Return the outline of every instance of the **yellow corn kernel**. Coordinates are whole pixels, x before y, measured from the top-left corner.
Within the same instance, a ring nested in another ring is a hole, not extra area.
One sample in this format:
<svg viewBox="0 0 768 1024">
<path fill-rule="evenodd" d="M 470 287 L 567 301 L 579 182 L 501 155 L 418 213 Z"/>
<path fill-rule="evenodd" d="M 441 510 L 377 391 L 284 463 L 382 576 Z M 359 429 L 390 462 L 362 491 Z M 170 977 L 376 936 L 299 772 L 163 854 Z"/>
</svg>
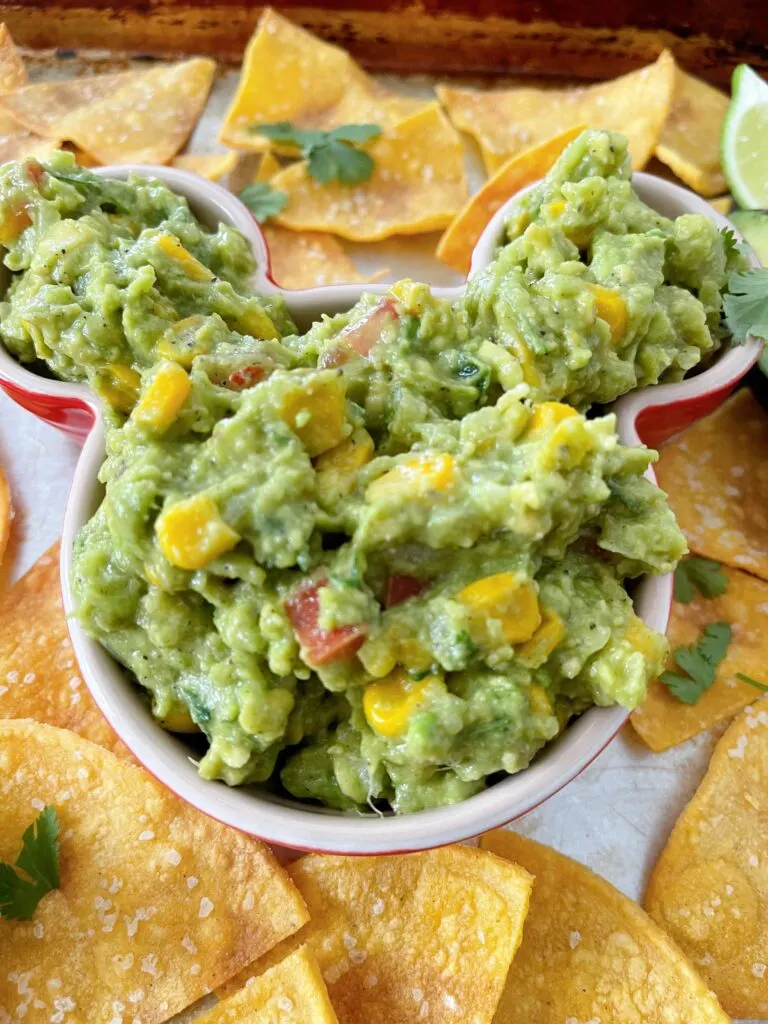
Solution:
<svg viewBox="0 0 768 1024">
<path fill-rule="evenodd" d="M 464 588 L 457 595 L 457 599 L 469 609 L 475 619 L 478 631 L 484 633 L 486 619 L 491 618 L 500 621 L 504 638 L 509 644 L 517 644 L 530 639 L 541 623 L 541 616 L 535 587 L 528 581 L 520 580 L 511 572 L 502 572 L 478 580 Z"/>
<path fill-rule="evenodd" d="M 343 475 L 354 474 L 373 458 L 374 450 L 374 443 L 367 431 L 363 428 L 359 428 L 348 438 L 332 449 L 325 452 L 318 457 L 315 465 L 316 471 L 321 473 L 329 471 Z"/>
<path fill-rule="evenodd" d="M 345 436 L 346 419 L 345 386 L 340 377 L 335 375 L 308 379 L 306 386 L 301 390 L 296 390 L 286 395 L 281 404 L 281 416 L 297 435 L 311 458 L 318 456 L 340 444 Z"/>
<path fill-rule="evenodd" d="M 560 199 L 547 203 L 543 210 L 546 216 L 554 219 L 562 216 L 566 208 L 566 204 L 564 200 Z"/>
<path fill-rule="evenodd" d="M 125 413 L 129 413 L 135 404 L 138 397 L 141 381 L 139 373 L 126 364 L 107 364 L 98 372 L 95 386 L 98 394 L 116 410 Z"/>
<path fill-rule="evenodd" d="M 275 325 L 267 313 L 260 306 L 253 305 L 246 309 L 239 319 L 239 326 L 244 333 L 261 340 L 280 339 L 280 334 Z"/>
<path fill-rule="evenodd" d="M 160 364 L 151 382 L 144 393 L 134 411 L 132 417 L 137 424 L 156 433 L 161 433 L 167 430 L 177 417 L 191 391 L 191 381 L 183 367 L 175 362 L 167 361 Z"/>
<path fill-rule="evenodd" d="M 564 420 L 578 415 L 577 411 L 564 403 L 548 401 L 537 405 L 533 408 L 526 432 L 527 437 L 542 436 L 552 430 Z"/>
<path fill-rule="evenodd" d="M 516 331 L 509 334 L 510 342 L 510 349 L 520 364 L 523 374 L 524 381 L 531 387 L 539 387 L 541 384 L 541 377 L 535 362 L 535 359 L 529 347 L 521 336 Z"/>
<path fill-rule="evenodd" d="M 637 616 L 633 612 L 629 625 L 625 634 L 625 638 L 633 648 L 641 653 L 647 658 L 655 659 L 659 654 L 660 649 L 659 636 L 652 630 Z"/>
<path fill-rule="evenodd" d="M 219 556 L 234 547 L 240 539 L 238 534 L 224 522 L 214 501 L 205 495 L 196 495 L 171 505 L 161 513 L 156 522 L 155 529 L 162 552 L 171 563 L 182 569 L 193 570 L 202 568 Z"/>
<path fill-rule="evenodd" d="M 425 290 L 423 285 L 410 279 L 404 279 L 397 282 L 390 287 L 389 293 L 399 300 L 405 312 L 415 315 L 420 315 L 423 311 Z"/>
<path fill-rule="evenodd" d="M 160 720 L 161 726 L 169 732 L 186 734 L 200 732 L 199 728 L 192 718 L 187 708 L 180 705 L 174 704 Z"/>
<path fill-rule="evenodd" d="M 429 685 L 439 680 L 435 677 L 429 676 L 419 681 L 411 680 L 403 670 L 396 670 L 385 679 L 366 685 L 363 697 L 363 709 L 368 724 L 378 733 L 389 738 L 395 737 L 403 732 L 407 726 L 410 716 L 422 701 Z"/>
<path fill-rule="evenodd" d="M 549 609 L 544 609 L 541 624 L 530 639 L 519 646 L 516 652 L 524 662 L 528 662 L 537 665 L 542 664 L 565 637 L 566 629 L 562 619 L 556 613 Z"/>
<path fill-rule="evenodd" d="M 432 491 L 442 491 L 454 484 L 456 477 L 456 464 L 452 456 L 446 452 L 433 455 L 419 455 L 408 458 L 371 483 L 365 495 L 368 501 L 378 501 L 384 498 L 419 495 L 423 496 Z"/>
<path fill-rule="evenodd" d="M 616 344 L 621 341 L 626 332 L 628 313 L 627 305 L 622 296 L 617 292 L 598 284 L 590 284 L 589 289 L 596 299 L 596 313 L 598 317 L 607 323 L 610 329 L 612 341 Z"/>
<path fill-rule="evenodd" d="M 208 318 L 200 314 L 196 314 L 185 318 L 171 325 L 164 333 L 157 345 L 157 354 L 166 359 L 171 360 L 186 368 L 191 367 L 194 358 L 208 351 L 208 346 L 200 341 L 198 333 Z"/>
<path fill-rule="evenodd" d="M 553 708 L 551 700 L 546 690 L 542 687 L 538 685 L 531 685 L 529 693 L 529 700 L 531 709 L 535 714 L 545 716 L 551 715 Z"/>
<path fill-rule="evenodd" d="M 200 282 L 208 282 L 214 278 L 214 274 L 186 249 L 175 236 L 168 234 L 162 234 L 155 239 L 156 246 L 166 255 L 176 263 L 186 276 L 193 280 Z"/>
</svg>

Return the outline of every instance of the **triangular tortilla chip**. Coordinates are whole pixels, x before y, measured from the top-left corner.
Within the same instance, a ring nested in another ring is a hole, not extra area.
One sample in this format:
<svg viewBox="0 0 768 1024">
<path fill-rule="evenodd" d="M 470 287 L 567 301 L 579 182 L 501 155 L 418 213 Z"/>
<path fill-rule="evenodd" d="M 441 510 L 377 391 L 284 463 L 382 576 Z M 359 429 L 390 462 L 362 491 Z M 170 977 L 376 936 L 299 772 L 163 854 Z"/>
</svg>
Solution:
<svg viewBox="0 0 768 1024">
<path fill-rule="evenodd" d="M 275 218 L 277 223 L 293 230 L 326 231 L 354 241 L 377 241 L 392 235 L 421 233 L 446 227 L 467 198 L 467 182 L 462 142 L 437 104 L 433 103 L 375 140 L 366 148 L 376 164 L 372 176 L 361 184 L 352 186 L 334 182 L 323 185 L 311 178 L 303 161 L 287 167 L 272 179 L 274 186 L 287 192 L 290 201 L 284 211 Z"/>
<path fill-rule="evenodd" d="M 501 206 L 521 189 L 544 177 L 569 143 L 584 130 L 585 125 L 578 125 L 512 157 L 499 168 L 471 198 L 449 226 L 439 241 L 436 252 L 437 257 L 460 273 L 468 273 L 474 248 L 486 225 Z"/>
<path fill-rule="evenodd" d="M 145 71 L 134 71 L 26 86 L 2 101 L 17 120 L 30 130 L 49 137 L 71 141 L 104 164 L 136 163 L 165 164 L 181 149 L 203 111 L 215 70 L 215 62 L 206 58 L 197 58 L 175 64 L 162 64 Z"/>
<path fill-rule="evenodd" d="M 172 166 L 195 173 L 209 180 L 216 181 L 230 173 L 237 164 L 238 156 L 235 152 L 220 154 L 182 154 L 172 159 Z"/>
<path fill-rule="evenodd" d="M 739 716 L 718 742 L 705 777 L 676 824 L 652 874 L 644 903 L 650 914 L 666 930 L 691 959 L 728 1012 L 736 1018 L 768 1019 L 768 849 L 765 842 L 768 819 L 768 700 L 762 700 Z"/>
<path fill-rule="evenodd" d="M 239 87 L 220 132 L 220 139 L 225 145 L 248 150 L 258 150 L 261 138 L 248 130 L 250 126 L 286 120 L 298 127 L 328 129 L 342 124 L 374 122 L 384 127 L 391 126 L 425 106 L 425 101 L 399 95 L 382 87 L 367 75 L 345 50 L 327 43 L 285 18 L 270 8 L 266 8 L 248 45 L 243 63 Z"/>
<path fill-rule="evenodd" d="M 723 568 L 728 577 L 728 588 L 722 595 L 712 598 L 697 596 L 688 604 L 674 602 L 667 634 L 671 648 L 695 643 L 708 624 L 720 621 L 732 623 L 732 639 L 724 659 L 718 667 L 716 681 L 692 706 L 679 700 L 660 682 L 653 683 L 645 703 L 631 714 L 631 724 L 651 749 L 661 751 L 684 741 L 722 720 L 730 717 L 759 696 L 754 686 L 734 678 L 737 672 L 765 681 L 768 658 L 768 632 L 765 627 L 768 610 L 768 582 L 738 570 Z M 671 656 L 667 669 L 679 672 Z"/>
<path fill-rule="evenodd" d="M 340 242 L 331 234 L 316 232 L 296 232 L 268 224 L 261 227 L 269 248 L 271 276 L 278 285 L 286 289 L 302 289 L 342 283 L 367 283 L 372 279 L 360 273 L 346 254 Z"/>
<path fill-rule="evenodd" d="M 726 217 L 730 213 L 733 206 L 733 200 L 731 195 L 729 194 L 710 200 L 710 204 L 716 211 Z"/>
<path fill-rule="evenodd" d="M 24 129 L 12 115 L 0 105 L 0 163 L 32 157 L 45 160 L 56 147 L 56 144 Z M 26 69 L 22 59 L 5 24 L 0 24 L 0 97 L 4 97 L 26 85 L 28 80 Z"/>
<path fill-rule="evenodd" d="M 280 170 L 282 166 L 275 155 L 271 151 L 267 151 L 264 155 L 260 163 L 256 174 L 254 178 L 254 182 L 270 181 Z"/>
<path fill-rule="evenodd" d="M 728 1018 L 684 956 L 639 906 L 581 864 L 547 847 L 509 831 L 496 830 L 481 837 L 481 847 L 517 863 L 534 875 L 533 893 L 521 945 L 513 963 L 492 1024 L 696 1024 L 729 1024 Z"/>
<path fill-rule="evenodd" d="M 7 27 L 3 22 L 0 26 L 0 96 L 13 92 L 27 84 L 28 78 L 24 62 L 15 45 Z"/>
<path fill-rule="evenodd" d="M 720 134 L 722 122 L 730 101 L 727 95 L 703 81 L 676 68 L 672 106 L 655 151 L 658 158 L 668 165 L 677 176 L 694 190 L 707 197 L 717 196 L 725 190 L 726 184 L 720 165 Z"/>
<path fill-rule="evenodd" d="M 438 85 L 437 92 L 455 126 L 475 138 L 481 150 L 487 171 L 491 175 L 510 157 L 578 124 L 586 124 L 595 129 L 617 130 L 628 137 L 633 168 L 641 169 L 650 158 L 658 142 L 672 103 L 675 69 L 674 58 L 666 49 L 653 64 L 619 78 L 585 87 L 562 89 L 548 89 L 527 87 L 501 90 L 479 90 Z"/>
<path fill-rule="evenodd" d="M 670 503 L 692 551 L 768 580 L 768 474 L 765 467 L 765 454 L 768 450 L 768 415 L 748 389 L 741 389 L 715 411 L 663 446 L 655 469 L 659 484 L 669 495 Z"/>
</svg>

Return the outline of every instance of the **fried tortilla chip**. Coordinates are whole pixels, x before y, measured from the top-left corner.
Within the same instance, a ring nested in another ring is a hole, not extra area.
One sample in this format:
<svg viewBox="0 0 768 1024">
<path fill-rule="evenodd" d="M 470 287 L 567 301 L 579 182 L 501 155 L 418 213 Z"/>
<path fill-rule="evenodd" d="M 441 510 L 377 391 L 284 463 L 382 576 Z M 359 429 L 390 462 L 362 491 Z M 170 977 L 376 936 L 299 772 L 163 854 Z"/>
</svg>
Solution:
<svg viewBox="0 0 768 1024">
<path fill-rule="evenodd" d="M 765 840 L 768 817 L 768 700 L 764 699 L 746 711 L 728 728 L 716 747 L 708 770 L 696 793 L 677 822 L 653 872 L 645 898 L 647 910 L 691 958 L 724 1007 L 734 1018 L 768 1018 L 768 847 Z"/>
<path fill-rule="evenodd" d="M 338 1024 L 317 960 L 307 945 L 301 947 L 214 1008 L 210 1013 L 199 1019 L 198 1024 L 284 1024 Z"/>
<path fill-rule="evenodd" d="M 469 847 L 453 846 L 421 854 L 381 857 L 352 858 L 310 855 L 289 866 L 288 871 L 306 901 L 312 920 L 298 935 L 238 976 L 237 985 L 262 972 L 304 941 L 317 957 L 340 1024 L 411 1024 L 415 1021 L 440 1024 L 468 1021 L 484 1024 L 492 1019 L 510 962 L 520 942 L 532 881 L 523 869 Z"/>
<path fill-rule="evenodd" d="M 139 163 L 166 164 L 183 146 L 204 108 L 215 70 L 215 62 L 206 58 L 196 58 L 175 64 L 160 64 L 149 69 L 29 85 L 4 98 L 2 103 L 25 128 L 49 138 L 69 140 L 104 164 Z"/>
<path fill-rule="evenodd" d="M 270 181 L 281 169 L 281 165 L 277 158 L 271 151 L 266 151 L 259 164 L 257 172 L 254 178 L 254 182 Z"/>
<path fill-rule="evenodd" d="M 62 605 L 59 577 L 59 546 L 58 541 L 0 600 L 0 719 L 28 718 L 69 729 L 127 759 L 130 754 L 111 729 L 93 700 L 78 671 Z"/>
<path fill-rule="evenodd" d="M 203 154 L 181 154 L 172 160 L 172 166 L 195 173 L 209 180 L 216 181 L 230 173 L 237 164 L 238 156 L 235 152 L 230 151 L 229 153 Z"/>
<path fill-rule="evenodd" d="M 657 157 L 671 168 L 674 173 L 691 188 L 707 197 L 716 196 L 724 191 L 726 184 L 720 165 L 720 134 L 722 122 L 729 104 L 728 95 L 676 67 L 672 106 L 655 150 Z"/>
<path fill-rule="evenodd" d="M 523 150 L 535 146 L 577 124 L 586 124 L 593 128 L 619 131 L 628 137 L 633 169 L 641 169 L 652 156 L 671 108 L 675 78 L 675 59 L 666 49 L 653 64 L 619 78 L 585 87 L 558 89 L 524 87 L 501 90 L 480 90 L 438 85 L 437 93 L 455 126 L 473 137 L 479 145 L 487 171 L 491 175 L 506 161 Z"/>
<path fill-rule="evenodd" d="M 1 466 L 0 467 L 0 566 L 7 547 L 10 534 L 10 529 L 13 516 L 13 510 L 9 485 Z M 2 635 L 4 622 L 0 621 L 0 638 Z M 0 700 L 0 715 L 1 713 L 2 704 Z"/>
<path fill-rule="evenodd" d="M 271 8 L 266 8 L 248 45 L 245 55 L 238 89 L 220 132 L 220 140 L 226 145 L 245 150 L 259 150 L 264 140 L 249 130 L 251 126 L 286 120 L 297 127 L 326 129 L 349 123 L 377 123 L 385 128 L 392 126 L 425 106 L 425 101 L 399 95 L 380 86 L 363 71 L 345 50 L 325 42 L 283 17 Z"/>
<path fill-rule="evenodd" d="M 287 289 L 302 289 L 334 284 L 371 282 L 372 278 L 361 274 L 346 254 L 340 242 L 331 234 L 316 232 L 295 232 L 266 223 L 262 229 L 269 248 L 271 276 L 278 285 Z"/>
<path fill-rule="evenodd" d="M 8 94 L 27 84 L 28 78 L 24 62 L 15 45 L 7 27 L 3 22 L 0 26 L 0 95 Z"/>
<path fill-rule="evenodd" d="M 584 866 L 550 848 L 508 831 L 496 830 L 481 838 L 481 847 L 516 862 L 534 875 L 534 888 L 522 942 L 511 969 L 493 1024 L 596 1024 L 651 1024 L 728 1024 L 728 1018 L 684 956 L 639 906 Z"/>
<path fill-rule="evenodd" d="M 56 147 L 56 143 L 25 130 L 13 116 L 3 106 L 0 98 L 0 163 L 32 157 L 45 160 Z M 4 97 L 26 85 L 28 80 L 26 70 L 22 59 L 5 24 L 0 24 L 0 97 Z"/>
<path fill-rule="evenodd" d="M 732 195 L 728 194 L 723 196 L 710 200 L 710 204 L 716 211 L 726 217 L 731 212 L 733 205 Z"/>
<path fill-rule="evenodd" d="M 22 834 L 45 804 L 54 806 L 61 822 L 61 888 L 48 894 L 37 907 L 33 921 L 3 921 L 0 930 L 0 1003 L 12 1018 L 35 1024 L 66 1018 L 61 1010 L 77 1010 L 76 1020 L 106 1023 L 122 1016 L 148 1024 L 165 1021 L 302 926 L 308 917 L 302 899 L 266 846 L 212 820 L 182 802 L 143 771 L 121 762 L 113 754 L 67 731 L 29 721 L 0 721 L 0 860 L 14 861 Z"/>
<path fill-rule="evenodd" d="M 285 210 L 274 219 L 279 224 L 295 231 L 326 231 L 354 241 L 377 241 L 393 235 L 406 235 L 445 228 L 467 199 L 467 183 L 462 142 L 437 104 L 433 103 L 370 144 L 367 148 L 376 165 L 369 180 L 353 186 L 335 182 L 323 185 L 309 176 L 304 161 L 288 166 L 272 179 L 274 186 L 287 192 L 289 200 Z"/>
<path fill-rule="evenodd" d="M 724 659 L 719 666 L 715 683 L 692 705 L 680 701 L 659 681 L 652 684 L 646 702 L 631 714 L 632 725 L 648 746 L 655 751 L 661 751 L 684 741 L 742 709 L 759 695 L 754 686 L 736 679 L 737 672 L 768 683 L 768 633 L 765 628 L 768 611 L 768 582 L 738 570 L 725 568 L 729 585 L 724 594 L 714 598 L 698 596 L 688 604 L 674 602 L 667 634 L 671 648 L 695 643 L 708 624 L 720 621 L 732 623 L 732 639 Z M 679 672 L 671 655 L 667 669 Z"/>
<path fill-rule="evenodd" d="M 577 125 L 542 143 L 513 156 L 501 166 L 469 200 L 447 229 L 438 243 L 436 254 L 439 259 L 464 275 L 469 272 L 473 250 L 485 227 L 500 207 L 517 192 L 541 178 L 547 173 L 569 143 L 584 130 L 585 125 Z"/>
<path fill-rule="evenodd" d="M 660 486 L 668 493 L 670 503 L 692 551 L 768 579 L 768 467 L 764 455 L 768 448 L 768 416 L 748 389 L 741 389 L 714 412 L 698 422 L 661 448 L 656 474 Z"/>
</svg>

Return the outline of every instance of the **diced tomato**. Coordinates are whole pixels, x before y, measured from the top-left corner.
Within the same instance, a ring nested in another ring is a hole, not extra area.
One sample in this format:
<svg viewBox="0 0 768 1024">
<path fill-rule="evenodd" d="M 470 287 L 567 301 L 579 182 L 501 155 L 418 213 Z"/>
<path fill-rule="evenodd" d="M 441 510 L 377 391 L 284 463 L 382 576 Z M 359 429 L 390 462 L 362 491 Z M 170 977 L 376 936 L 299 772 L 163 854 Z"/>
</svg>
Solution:
<svg viewBox="0 0 768 1024">
<path fill-rule="evenodd" d="M 399 316 L 395 300 L 387 296 L 381 300 L 359 321 L 345 329 L 339 337 L 339 344 L 330 349 L 321 357 L 320 364 L 323 368 L 331 368 L 346 364 L 353 353 L 365 357 L 380 339 L 386 325 L 397 320 Z"/>
<path fill-rule="evenodd" d="M 232 372 L 227 379 L 225 386 L 233 390 L 244 390 L 265 379 L 266 375 L 266 370 L 264 366 L 259 364 L 244 367 Z"/>
<path fill-rule="evenodd" d="M 27 161 L 25 166 L 27 171 L 36 184 L 39 184 L 43 173 L 43 167 L 36 159 L 31 159 Z"/>
<path fill-rule="evenodd" d="M 428 582 L 419 580 L 414 577 L 404 574 L 393 574 L 388 578 L 385 599 L 385 607 L 389 608 L 424 592 L 429 586 Z"/>
<path fill-rule="evenodd" d="M 318 627 L 319 601 L 318 593 L 321 587 L 329 585 L 325 578 L 301 587 L 286 600 L 284 606 L 298 640 L 305 651 L 307 661 L 312 665 L 321 666 L 353 656 L 365 640 L 365 631 L 362 626 L 354 625 L 339 627 L 329 631 Z"/>
</svg>

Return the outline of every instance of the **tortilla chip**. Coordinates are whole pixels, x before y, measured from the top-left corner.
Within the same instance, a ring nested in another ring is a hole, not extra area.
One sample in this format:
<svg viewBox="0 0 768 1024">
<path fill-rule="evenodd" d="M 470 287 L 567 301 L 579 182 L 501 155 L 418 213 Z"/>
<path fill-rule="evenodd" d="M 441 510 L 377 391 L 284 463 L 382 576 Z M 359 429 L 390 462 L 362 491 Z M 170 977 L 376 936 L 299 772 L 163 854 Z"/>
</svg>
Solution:
<svg viewBox="0 0 768 1024">
<path fill-rule="evenodd" d="M 416 1020 L 434 1024 L 454 1024 L 458 1021 L 491 1022 L 510 962 L 519 944 L 533 880 L 520 868 L 469 847 L 453 846 L 422 854 L 359 858 L 310 855 L 290 865 L 287 869 L 307 903 L 312 920 L 303 930 L 268 957 L 240 974 L 235 984 L 258 975 L 304 941 L 317 957 L 340 1024 L 412 1024 Z"/>
<path fill-rule="evenodd" d="M 768 700 L 763 699 L 739 717 L 718 742 L 705 777 L 676 824 L 652 874 L 644 902 L 649 912 L 688 954 L 729 1013 L 737 1018 L 768 1018 L 768 849 L 766 845 L 766 823 L 768 819 Z"/>
<path fill-rule="evenodd" d="M 220 1004 L 210 1013 L 199 1019 L 198 1024 L 279 1024 L 338 1024 L 317 960 L 307 946 L 300 946 L 297 950 Z"/>
<path fill-rule="evenodd" d="M 346 254 L 340 242 L 332 235 L 316 232 L 295 232 L 267 224 L 262 229 L 269 248 L 271 277 L 281 287 L 291 290 L 346 283 L 365 283 L 372 279 L 360 273 Z"/>
<path fill-rule="evenodd" d="M 326 231 L 354 241 L 376 241 L 398 234 L 406 235 L 445 228 L 467 199 L 467 182 L 462 141 L 435 102 L 366 147 L 376 165 L 372 177 L 356 186 L 333 182 L 324 186 L 309 176 L 304 161 L 288 166 L 272 179 L 274 186 L 287 192 L 289 201 L 284 211 L 275 218 L 278 224 L 296 231 Z"/>
<path fill-rule="evenodd" d="M 493 1024 L 530 1024 L 537 1021 L 555 1024 L 647 1024 L 651 1022 L 674 1024 L 727 1024 L 728 1019 L 684 956 L 637 904 L 585 867 L 554 850 L 509 831 L 496 830 L 481 837 L 481 847 L 516 862 L 534 875 L 534 888 L 522 943 L 511 969 Z"/>
<path fill-rule="evenodd" d="M 69 729 L 127 759 L 130 754 L 111 729 L 93 700 L 79 673 L 69 638 L 62 604 L 59 577 L 59 546 L 58 541 L 0 600 L 0 719 L 28 718 Z"/>
<path fill-rule="evenodd" d="M 706 625 L 720 621 L 732 623 L 733 637 L 724 660 L 720 663 L 715 683 L 692 705 L 681 702 L 660 682 L 653 683 L 645 703 L 631 714 L 632 726 L 653 751 L 661 751 L 684 741 L 724 719 L 729 718 L 759 695 L 754 687 L 735 678 L 737 672 L 768 682 L 766 667 L 768 663 L 768 634 L 764 628 L 768 611 L 768 583 L 738 570 L 725 568 L 729 583 L 725 594 L 715 598 L 696 597 L 688 605 L 674 602 L 667 634 L 671 648 L 695 643 Z M 666 668 L 678 672 L 671 656 Z"/>
<path fill-rule="evenodd" d="M 726 217 L 731 211 L 733 207 L 733 200 L 731 195 L 729 194 L 710 200 L 710 204 L 716 211 Z"/>
<path fill-rule="evenodd" d="M 12 92 L 27 84 L 28 78 L 24 62 L 15 45 L 6 24 L 0 23 L 0 96 Z"/>
<path fill-rule="evenodd" d="M 254 178 L 254 182 L 259 182 L 268 181 L 276 175 L 281 170 L 282 166 L 275 155 L 270 151 L 266 151 L 260 163 L 256 174 Z"/>
<path fill-rule="evenodd" d="M 655 63 L 622 77 L 585 87 L 561 89 L 523 87 L 503 90 L 479 90 L 438 85 L 437 93 L 455 126 L 471 135 L 479 144 L 488 173 L 493 174 L 506 161 L 523 150 L 535 146 L 575 125 L 586 124 L 593 128 L 619 131 L 628 137 L 633 169 L 642 169 L 654 152 L 672 104 L 675 70 L 674 57 L 665 49 Z"/>
<path fill-rule="evenodd" d="M 553 138 L 513 156 L 501 166 L 469 200 L 447 229 L 439 241 L 436 252 L 438 258 L 463 275 L 469 272 L 473 250 L 485 227 L 500 207 L 517 192 L 541 178 L 547 173 L 569 143 L 585 129 L 583 124 L 568 129 Z"/>
<path fill-rule="evenodd" d="M 52 142 L 25 130 L 9 112 L 0 105 L 0 163 L 32 157 L 44 159 L 57 147 Z M 24 63 L 5 24 L 0 24 L 0 97 L 4 97 L 27 84 L 28 78 Z"/>
<path fill-rule="evenodd" d="M 172 159 L 172 166 L 195 173 L 211 181 L 216 181 L 230 173 L 237 164 L 238 156 L 235 152 L 230 151 L 229 153 L 219 154 L 182 154 Z"/>
<path fill-rule="evenodd" d="M 9 485 L 1 466 L 0 467 L 0 566 L 2 563 L 7 546 L 10 534 L 10 528 L 14 513 L 12 505 Z M 2 637 L 3 627 L 3 622 L 0 620 L 0 637 Z M 0 709 L 2 708 L 2 704 L 0 700 Z"/>
<path fill-rule="evenodd" d="M 71 141 L 104 164 L 137 163 L 166 164 L 183 146 L 204 108 L 215 70 L 215 62 L 206 58 L 196 58 L 175 64 L 160 64 L 145 71 L 134 71 L 30 85 L 4 98 L 3 103 L 24 127 L 46 137 Z"/>
<path fill-rule="evenodd" d="M 768 579 L 768 466 L 764 454 L 768 449 L 768 416 L 748 389 L 741 389 L 715 411 L 663 446 L 655 469 L 659 484 L 669 495 L 669 500 L 692 551 Z"/>
<path fill-rule="evenodd" d="M 37 907 L 33 922 L 4 921 L 0 930 L 0 1005 L 27 1024 L 48 1023 L 62 1009 L 78 1009 L 77 1020 L 108 1023 L 116 1016 L 149 1024 L 166 1020 L 303 925 L 308 918 L 302 899 L 266 846 L 212 820 L 182 802 L 143 771 L 121 762 L 113 754 L 67 731 L 28 721 L 0 722 L 0 860 L 14 860 L 23 833 L 43 805 L 54 805 L 61 823 L 61 888 L 47 895 Z"/>
<path fill-rule="evenodd" d="M 655 151 L 658 158 L 670 167 L 676 175 L 690 187 L 704 196 L 716 196 L 724 191 L 726 184 L 720 165 L 720 134 L 722 122 L 729 104 L 728 95 L 676 67 L 672 106 Z"/>
<path fill-rule="evenodd" d="M 386 128 L 392 126 L 425 106 L 425 101 L 402 96 L 385 89 L 367 75 L 345 50 L 323 41 L 269 8 L 265 8 L 245 53 L 239 86 L 220 132 L 220 140 L 226 145 L 241 149 L 258 151 L 264 140 L 247 129 L 251 126 L 280 121 L 289 121 L 297 127 L 328 129 L 341 124 L 375 122 Z"/>
</svg>

